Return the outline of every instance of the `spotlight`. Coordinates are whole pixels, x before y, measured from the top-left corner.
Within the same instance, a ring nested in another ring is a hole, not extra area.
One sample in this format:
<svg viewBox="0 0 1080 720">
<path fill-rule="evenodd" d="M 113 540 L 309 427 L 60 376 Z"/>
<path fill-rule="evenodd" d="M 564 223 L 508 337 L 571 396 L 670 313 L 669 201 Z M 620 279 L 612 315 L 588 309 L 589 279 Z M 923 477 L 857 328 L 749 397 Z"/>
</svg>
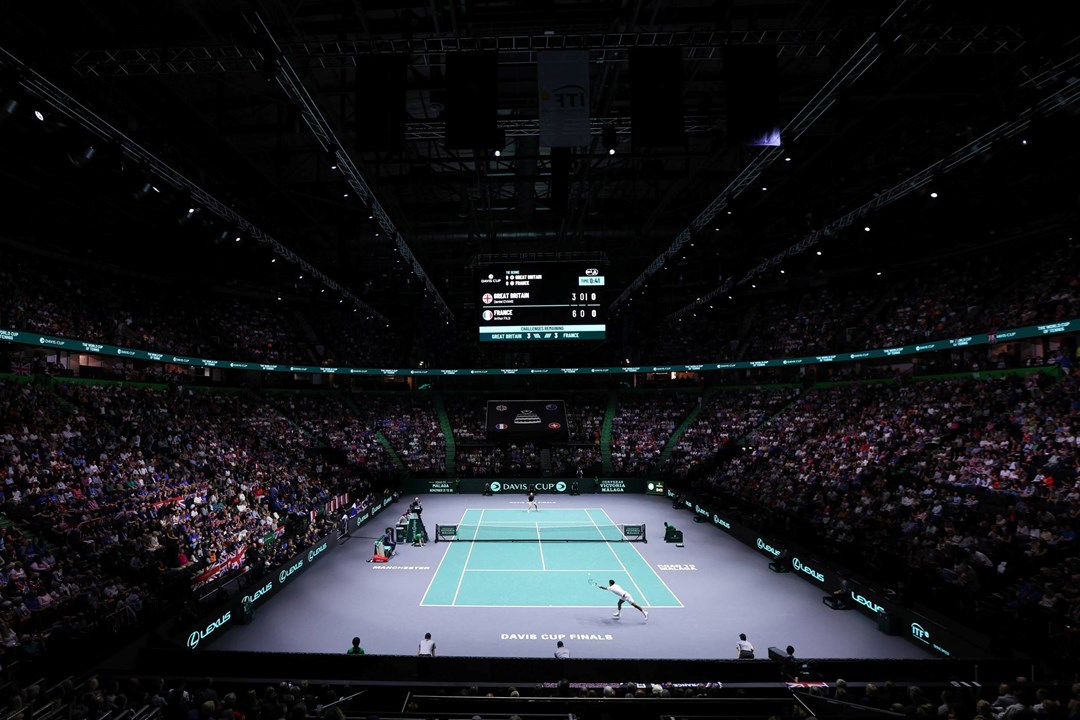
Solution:
<svg viewBox="0 0 1080 720">
<path fill-rule="evenodd" d="M 16 113 L 19 107 L 19 101 L 14 98 L 7 98 L 0 106 L 0 122 L 2 122 Z"/>
<path fill-rule="evenodd" d="M 199 210 L 193 205 L 185 205 L 181 211 L 177 221 L 180 225 L 184 225 L 193 220 Z"/>
<path fill-rule="evenodd" d="M 83 145 L 78 151 L 68 152 L 68 160 L 77 168 L 85 167 L 97 154 L 97 148 L 92 144 Z"/>
<path fill-rule="evenodd" d="M 131 196 L 138 201 L 146 197 L 149 193 L 153 191 L 153 186 L 151 182 L 147 180 L 143 180 L 133 191 Z"/>
<path fill-rule="evenodd" d="M 44 121 L 45 117 L 44 113 L 40 110 L 35 109 L 33 112 L 34 117 L 39 121 Z"/>
<path fill-rule="evenodd" d="M 152 193 L 161 193 L 155 184 L 156 180 L 152 172 L 148 169 L 142 169 L 132 187 L 131 194 L 134 200 L 142 200 Z"/>
<path fill-rule="evenodd" d="M 616 129 L 614 125 L 608 124 L 602 130 L 601 138 L 603 147 L 607 150 L 609 155 L 614 155 L 618 142 Z"/>
</svg>

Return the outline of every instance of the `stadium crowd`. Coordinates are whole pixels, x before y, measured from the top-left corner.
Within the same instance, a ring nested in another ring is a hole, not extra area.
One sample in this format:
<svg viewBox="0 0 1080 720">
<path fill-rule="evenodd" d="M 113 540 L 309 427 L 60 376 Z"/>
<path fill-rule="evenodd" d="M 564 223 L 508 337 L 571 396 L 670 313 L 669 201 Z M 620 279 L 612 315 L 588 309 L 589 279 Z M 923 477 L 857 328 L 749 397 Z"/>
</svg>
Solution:
<svg viewBox="0 0 1080 720">
<path fill-rule="evenodd" d="M 645 321 L 634 363 L 690 363 L 794 357 L 908 345 L 1080 317 L 1080 240 L 1072 239 L 1042 243 L 1039 252 L 1016 253 L 1014 247 L 989 248 L 974 257 L 922 266 L 905 272 L 837 282 L 801 290 L 777 286 L 726 302 L 717 299 L 711 309 L 684 315 L 675 322 Z M 1022 366 L 1028 358 L 1007 358 L 1011 367 Z"/>
<path fill-rule="evenodd" d="M 672 394 L 625 394 L 620 398 L 619 407 L 612 421 L 611 440 L 611 461 L 614 472 L 621 475 L 642 476 L 653 472 L 668 441 L 701 396 L 689 393 L 674 393 Z"/>
<path fill-rule="evenodd" d="M 345 492 L 361 507 L 397 479 L 400 467 L 415 475 L 443 475 L 447 443 L 431 394 L 287 394 L 205 391 L 174 382 L 163 389 L 67 382 L 0 382 L 0 502 L 10 523 L 0 531 L 0 632 L 4 667 L 81 638 L 116 632 L 165 611 L 173 599 L 167 589 L 224 579 L 247 567 L 271 564 L 328 530 L 334 520 L 319 514 L 329 499 Z M 780 517 L 791 532 L 814 536 L 868 574 L 895 561 L 907 570 L 906 587 L 921 586 L 962 610 L 980 609 L 1022 619 L 1080 622 L 1080 567 L 1075 550 L 1080 511 L 1077 459 L 1080 415 L 1074 345 L 1028 345 L 1028 356 L 1003 355 L 1000 348 L 952 354 L 948 369 L 971 370 L 1054 363 L 1062 371 L 991 379 L 878 383 L 857 382 L 830 389 L 735 392 L 622 392 L 611 424 L 611 466 L 616 475 L 652 474 L 676 430 L 696 413 L 663 471 L 702 492 L 742 503 L 766 522 Z M 663 330 L 649 360 L 695 360 L 790 355 L 903 344 L 1080 316 L 1077 242 L 1064 242 L 1047 253 L 1031 253 L 1005 268 L 985 259 L 884 280 L 875 295 L 841 289 L 808 290 L 794 299 L 758 306 L 738 320 L 734 313 Z M 237 297 L 169 293 L 149 278 L 128 278 L 0 248 L 0 326 L 185 355 L 272 362 L 374 361 L 382 357 L 359 323 L 336 329 L 329 314 L 315 320 Z M 447 400 L 460 476 L 536 475 L 542 450 L 536 443 L 487 447 L 475 399 Z M 553 471 L 564 476 L 600 465 L 605 402 L 591 397 L 572 408 L 571 443 L 552 452 Z M 146 377 L 177 381 L 150 364 Z M 744 438 L 748 449 L 726 455 L 732 441 Z M 389 332 L 373 328 L 373 337 L 391 344 Z M 699 334 L 703 322 L 718 331 Z"/>
<path fill-rule="evenodd" d="M 1046 245 L 1043 251 L 1017 255 L 1008 247 L 989 249 L 978 257 L 927 265 L 895 276 L 845 279 L 796 291 L 782 286 L 679 318 L 678 322 L 651 322 L 644 313 L 638 335 L 629 339 L 637 363 L 692 363 L 802 356 L 911 344 L 1039 323 L 1051 323 L 1080 316 L 1080 241 L 1073 239 Z M 9 246 L 0 246 L 0 327 L 187 356 L 270 363 L 396 367 L 411 355 L 409 345 L 380 319 L 341 304 L 251 297 L 199 288 L 41 257 Z M 463 329 L 456 343 L 474 347 L 476 340 Z M 601 362 L 618 365 L 624 355 L 612 354 Z M 1021 366 L 1030 358 L 1005 358 L 1010 366 Z M 513 359 L 512 367 L 528 366 L 528 356 Z M 439 351 L 447 357 L 467 356 L 450 348 Z M 414 340 L 417 352 L 428 345 Z"/>
<path fill-rule="evenodd" d="M 572 707 L 576 716 L 604 716 L 612 709 L 643 716 L 691 710 L 708 700 L 715 713 L 737 712 L 739 717 L 763 718 L 796 717 L 811 719 L 816 708 L 825 716 L 856 717 L 939 717 L 954 720 L 1011 720 L 1024 717 L 1069 720 L 1080 716 L 1080 682 L 1071 686 L 1034 682 L 1019 676 L 1002 682 L 945 687 L 895 682 L 850 682 L 840 677 L 797 692 L 761 689 L 751 694 L 743 688 L 729 688 L 718 682 L 682 683 L 669 681 L 608 683 L 572 682 L 566 678 L 529 686 L 446 685 L 408 701 L 399 717 L 418 718 L 450 715 L 480 717 L 559 717 Z M 342 720 L 353 717 L 379 717 L 375 709 L 388 700 L 343 684 L 284 678 L 260 683 L 218 679 L 193 673 L 191 678 L 95 675 L 63 679 L 50 684 L 43 678 L 24 685 L 6 684 L 0 697 L 0 709 L 6 717 L 23 720 L 56 707 L 69 717 L 94 720 L 125 714 L 151 713 L 166 720 L 270 720 L 274 718 Z"/>
<path fill-rule="evenodd" d="M 1076 552 L 1076 533 L 1080 515 L 1078 447 L 1080 440 L 1080 383 L 1074 374 L 1054 381 L 1050 375 L 1039 372 L 993 379 L 844 385 L 805 393 L 786 411 L 767 420 L 729 462 L 691 481 L 702 492 L 740 501 L 773 527 L 788 527 L 792 537 L 816 537 L 848 564 L 895 585 L 895 569 L 904 568 L 906 586 L 930 587 L 948 605 L 970 611 L 1000 597 L 999 611 L 1022 618 L 1074 623 L 1080 619 L 1080 566 Z"/>
<path fill-rule="evenodd" d="M 116 632 L 165 609 L 177 597 L 183 598 L 248 569 L 257 570 L 286 558 L 325 533 L 336 518 L 325 517 L 324 506 L 334 495 L 346 493 L 361 507 L 374 501 L 373 482 L 386 479 L 355 462 L 334 463 L 292 420 L 243 393 L 213 393 L 181 386 L 159 390 L 115 384 L 42 383 L 0 382 L 0 474 L 0 500 L 9 523 L 0 542 L 0 591 L 3 597 L 0 619 L 18 640 L 5 642 L 2 664 L 34 657 L 47 647 Z"/>
<path fill-rule="evenodd" d="M 718 392 L 705 399 L 694 421 L 680 436 L 664 469 L 669 477 L 681 478 L 696 472 L 701 465 L 713 463 L 718 455 L 727 451 L 747 434 L 797 397 L 798 391 L 791 388 L 758 392 Z"/>
</svg>

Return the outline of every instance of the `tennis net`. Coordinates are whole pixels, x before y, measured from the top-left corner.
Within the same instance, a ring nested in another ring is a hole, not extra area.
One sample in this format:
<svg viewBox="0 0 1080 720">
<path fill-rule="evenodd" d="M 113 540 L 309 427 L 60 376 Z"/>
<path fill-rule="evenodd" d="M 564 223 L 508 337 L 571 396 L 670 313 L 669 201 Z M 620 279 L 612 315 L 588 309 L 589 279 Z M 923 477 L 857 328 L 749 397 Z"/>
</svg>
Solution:
<svg viewBox="0 0 1080 720">
<path fill-rule="evenodd" d="M 645 524 L 582 524 L 544 525 L 536 523 L 494 523 L 490 524 L 474 524 L 436 525 L 435 542 L 450 542 L 454 541 L 479 542 L 647 542 Z"/>
</svg>

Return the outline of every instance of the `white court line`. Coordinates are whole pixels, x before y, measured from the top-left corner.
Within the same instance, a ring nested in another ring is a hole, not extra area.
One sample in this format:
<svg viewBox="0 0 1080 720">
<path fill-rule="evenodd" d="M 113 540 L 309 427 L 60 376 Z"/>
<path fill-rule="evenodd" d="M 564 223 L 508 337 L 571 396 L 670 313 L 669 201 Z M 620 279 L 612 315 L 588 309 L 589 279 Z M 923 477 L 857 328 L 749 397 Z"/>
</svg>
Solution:
<svg viewBox="0 0 1080 720">
<path fill-rule="evenodd" d="M 581 527 L 591 527 L 596 523 L 560 521 L 556 519 L 544 519 L 546 520 L 526 521 L 522 520 L 516 521 L 505 521 L 493 520 L 486 523 L 483 527 L 528 527 L 530 524 L 545 527 L 566 527 L 570 528 Z"/>
<path fill-rule="evenodd" d="M 543 571 L 547 570 L 545 558 L 543 550 L 543 542 L 541 536 L 540 527 L 539 522 L 535 523 L 536 527 L 537 537 L 537 543 L 539 550 L 542 568 L 542 572 Z"/>
<path fill-rule="evenodd" d="M 542 572 L 555 573 L 559 572 L 576 573 L 584 572 L 605 573 L 617 572 L 618 568 L 600 569 L 601 570 L 593 569 L 589 570 L 579 569 L 547 568 Z M 509 569 L 485 568 L 470 568 L 465 572 L 524 572 L 533 573 L 538 571 L 534 569 L 513 568 Z"/>
<path fill-rule="evenodd" d="M 421 599 L 419 606 L 424 607 L 424 600 L 429 592 L 435 578 L 437 577 L 443 563 L 448 555 L 453 544 L 451 543 L 447 543 L 447 547 L 444 551 L 444 553 L 437 566 Z M 457 523 L 460 525 L 469 509 L 466 509 Z"/>
<path fill-rule="evenodd" d="M 678 604 L 679 607 L 686 607 L 663 579 L 653 568 L 651 564 L 646 560 L 634 543 L 627 543 L 639 556 L 642 561 L 649 570 L 660 582 L 668 591 Z M 603 508 L 599 508 L 610 521 L 611 519 Z"/>
<path fill-rule="evenodd" d="M 550 610 L 555 609 L 590 609 L 595 610 L 605 606 L 589 605 L 505 605 L 479 605 L 459 604 L 455 605 L 437 604 L 424 605 L 424 607 L 445 607 L 468 608 L 493 608 L 506 609 L 529 608 L 541 608 Z"/>
<path fill-rule="evenodd" d="M 636 583 L 632 575 L 623 563 L 621 559 L 612 547 L 610 543 L 606 543 L 609 550 L 614 556 L 638 592 L 645 605 L 651 606 L 640 587 Z M 602 537 L 603 534 L 595 520 L 590 513 L 589 515 L 590 519 Z M 610 518 L 608 515 L 608 519 L 610 522 Z"/>
<path fill-rule="evenodd" d="M 468 564 L 473 550 L 476 545 L 475 541 L 471 543 L 457 586 L 454 597 L 452 600 L 451 606 L 456 605 L 456 601 L 461 587 L 462 582 L 465 576 L 465 572 L 468 568 Z M 477 524 L 478 527 L 482 525 L 483 519 L 484 509 L 481 509 L 480 517 Z"/>
</svg>

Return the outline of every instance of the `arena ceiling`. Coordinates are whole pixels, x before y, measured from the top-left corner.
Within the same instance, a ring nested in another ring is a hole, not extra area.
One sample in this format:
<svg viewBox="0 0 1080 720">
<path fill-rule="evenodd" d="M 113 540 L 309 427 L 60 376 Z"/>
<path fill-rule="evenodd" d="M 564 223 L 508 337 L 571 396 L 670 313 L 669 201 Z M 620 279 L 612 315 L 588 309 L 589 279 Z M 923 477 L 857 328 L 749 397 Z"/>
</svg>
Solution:
<svg viewBox="0 0 1080 720">
<path fill-rule="evenodd" d="M 652 321 L 669 319 L 717 296 L 758 290 L 904 266 L 1072 226 L 1077 208 L 1077 85 L 1080 45 L 1063 3 L 932 2 L 927 0 L 401 0 L 282 0 L 254 3 L 219 0 L 81 2 L 23 3 L 7 9 L 0 40 L 4 98 L 22 97 L 21 113 L 37 100 L 26 78 L 47 78 L 68 100 L 50 105 L 46 122 L 9 118 L 0 127 L 3 189 L 10 209 L 2 234 L 82 257 L 125 261 L 152 272 L 280 292 L 339 292 L 390 320 L 470 327 L 476 263 L 496 254 L 584 254 L 606 260 L 611 312 Z M 571 150 L 564 194 L 553 190 L 552 151 L 538 142 L 537 57 L 550 49 L 585 49 L 589 59 L 591 142 Z M 447 148 L 445 111 L 447 55 L 470 50 L 496 51 L 499 151 Z M 674 145 L 635 147 L 631 137 L 631 49 L 666 46 L 680 47 L 683 139 Z M 725 49 L 751 45 L 774 49 L 782 146 L 746 147 L 730 137 Z M 405 144 L 397 150 L 364 150 L 356 129 L 369 111 L 357 59 L 375 54 L 407 57 Z M 215 200 L 199 206 L 201 236 L 168 216 L 191 203 L 182 184 L 169 187 L 116 143 L 79 168 L 66 157 L 85 140 L 87 110 Z M 165 191 L 136 199 L 130 188 L 146 178 Z M 259 229 L 238 243 L 237 216 Z M 231 222 L 221 222 L 213 207 L 230 208 Z"/>
</svg>

